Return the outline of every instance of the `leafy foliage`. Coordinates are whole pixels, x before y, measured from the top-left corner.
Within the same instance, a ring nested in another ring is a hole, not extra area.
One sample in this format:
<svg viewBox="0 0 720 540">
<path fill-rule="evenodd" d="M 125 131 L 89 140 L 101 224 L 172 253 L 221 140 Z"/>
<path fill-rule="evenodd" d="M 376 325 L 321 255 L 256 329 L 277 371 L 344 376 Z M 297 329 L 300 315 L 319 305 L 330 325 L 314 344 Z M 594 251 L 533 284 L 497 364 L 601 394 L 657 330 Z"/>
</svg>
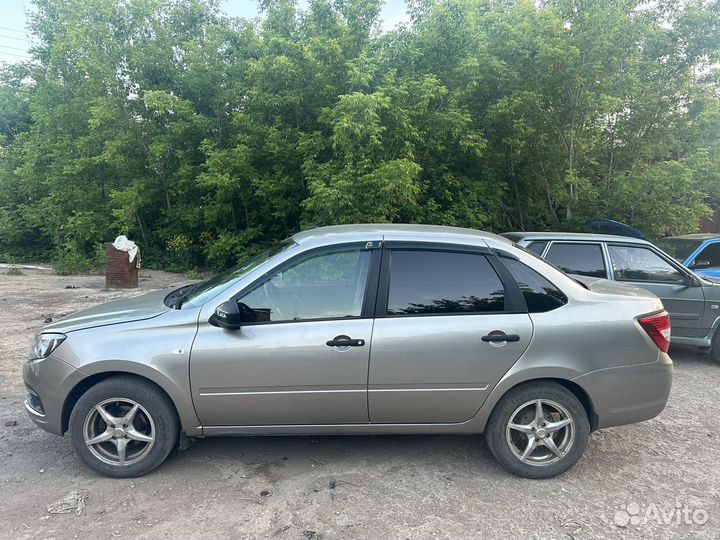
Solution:
<svg viewBox="0 0 720 540">
<path fill-rule="evenodd" d="M 239 256 L 308 226 L 338 223 L 395 221 L 456 225 L 490 229 L 583 229 L 589 218 L 608 217 L 623 220 L 655 236 L 693 232 L 709 212 L 708 201 L 720 198 L 720 4 L 716 1 L 663 2 L 631 0 L 410 0 L 410 23 L 383 34 L 377 28 L 381 0 L 312 0 L 304 12 L 291 0 L 262 0 L 263 18 L 258 22 L 225 17 L 215 0 L 37 0 L 31 26 L 39 44 L 32 52 L 34 61 L 0 69 L 0 252 L 14 259 L 55 258 L 61 271 L 80 271 L 102 263 L 102 243 L 123 232 L 138 240 L 147 263 L 177 269 L 229 266 Z"/>
</svg>

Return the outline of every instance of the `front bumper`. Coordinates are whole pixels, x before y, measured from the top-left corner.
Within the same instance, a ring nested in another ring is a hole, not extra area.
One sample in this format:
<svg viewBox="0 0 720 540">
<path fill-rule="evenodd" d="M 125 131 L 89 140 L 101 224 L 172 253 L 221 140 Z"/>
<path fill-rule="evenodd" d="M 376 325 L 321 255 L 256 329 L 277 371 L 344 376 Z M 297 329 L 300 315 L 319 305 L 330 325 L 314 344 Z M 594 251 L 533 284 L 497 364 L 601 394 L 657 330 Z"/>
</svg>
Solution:
<svg viewBox="0 0 720 540">
<path fill-rule="evenodd" d="M 85 376 L 82 372 L 51 355 L 45 359 L 25 363 L 23 367 L 23 377 L 25 384 L 37 397 L 29 395 L 25 402 L 25 408 L 32 421 L 44 430 L 59 435 L 63 435 L 63 406 L 69 393 Z M 41 401 L 41 406 L 37 403 Z"/>
<path fill-rule="evenodd" d="M 598 418 L 598 428 L 602 428 L 639 422 L 653 418 L 661 413 L 666 406 L 672 385 L 673 367 L 671 358 L 665 353 L 660 352 L 656 362 L 603 369 L 591 372 L 578 377 L 572 380 L 586 390 L 591 399 Z"/>
</svg>

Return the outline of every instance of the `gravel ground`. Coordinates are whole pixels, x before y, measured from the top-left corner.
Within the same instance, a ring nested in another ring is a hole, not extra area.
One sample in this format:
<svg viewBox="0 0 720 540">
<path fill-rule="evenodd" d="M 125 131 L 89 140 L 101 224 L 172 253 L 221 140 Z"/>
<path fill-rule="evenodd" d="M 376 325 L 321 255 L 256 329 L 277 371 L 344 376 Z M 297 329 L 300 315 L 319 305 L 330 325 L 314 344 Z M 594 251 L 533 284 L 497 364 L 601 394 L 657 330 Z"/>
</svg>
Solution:
<svg viewBox="0 0 720 540">
<path fill-rule="evenodd" d="M 5 329 L 0 358 L 0 444 L 2 495 L 0 499 L 0 538 L 268 538 L 310 540 L 322 538 L 618 538 L 719 538 L 720 532 L 720 437 L 718 395 L 720 367 L 692 350 L 673 350 L 676 374 L 669 405 L 660 417 L 637 425 L 602 430 L 592 435 L 584 459 L 561 478 L 533 482 L 509 475 L 496 464 L 480 436 L 408 436 L 221 438 L 201 440 L 144 478 L 113 481 L 93 474 L 74 457 L 69 440 L 48 434 L 35 427 L 23 412 L 21 370 L 32 336 L 49 316 L 54 318 L 119 296 L 132 295 L 186 281 L 183 276 L 143 270 L 140 289 L 130 292 L 106 291 L 101 276 L 63 277 L 48 271 L 24 270 L 21 276 L 0 275 L 0 325 Z M 50 513 L 64 508 L 55 502 L 67 497 L 66 514 Z"/>
</svg>

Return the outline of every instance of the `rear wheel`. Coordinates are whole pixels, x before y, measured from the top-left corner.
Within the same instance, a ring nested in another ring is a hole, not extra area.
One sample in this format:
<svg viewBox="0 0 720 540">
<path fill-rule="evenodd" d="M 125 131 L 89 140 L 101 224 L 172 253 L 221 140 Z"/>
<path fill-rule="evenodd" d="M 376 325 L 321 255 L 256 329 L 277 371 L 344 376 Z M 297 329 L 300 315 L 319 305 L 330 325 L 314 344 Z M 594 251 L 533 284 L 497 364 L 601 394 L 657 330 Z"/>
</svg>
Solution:
<svg viewBox="0 0 720 540">
<path fill-rule="evenodd" d="M 78 401 L 72 411 L 69 422 L 69 430 L 76 453 L 93 469 L 107 476 L 126 478 L 140 476 L 153 470 L 163 462 L 177 442 L 179 429 L 176 413 L 172 404 L 165 394 L 151 383 L 134 377 L 120 376 L 106 379 L 89 389 Z"/>
<path fill-rule="evenodd" d="M 484 436 L 492 453 L 505 468 L 520 476 L 537 479 L 554 477 L 566 471 L 578 461 L 584 452 L 590 432 L 590 427 L 586 411 L 576 396 L 560 384 L 551 382 L 541 382 L 524 384 L 509 391 L 496 406 L 489 420 Z"/>
</svg>

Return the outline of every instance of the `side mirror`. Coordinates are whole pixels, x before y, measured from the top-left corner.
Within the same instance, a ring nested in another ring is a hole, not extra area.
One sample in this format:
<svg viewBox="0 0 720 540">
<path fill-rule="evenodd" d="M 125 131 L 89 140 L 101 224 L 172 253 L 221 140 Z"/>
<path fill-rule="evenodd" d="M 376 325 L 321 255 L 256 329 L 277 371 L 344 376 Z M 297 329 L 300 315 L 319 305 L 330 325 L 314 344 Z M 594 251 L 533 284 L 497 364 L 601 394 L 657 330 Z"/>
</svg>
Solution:
<svg viewBox="0 0 720 540">
<path fill-rule="evenodd" d="M 213 315 L 209 318 L 208 322 L 214 326 L 230 330 L 238 330 L 243 323 L 256 322 L 263 319 L 258 316 L 258 312 L 241 302 L 231 300 L 225 302 L 217 307 Z"/>
<path fill-rule="evenodd" d="M 690 265 L 690 269 L 696 270 L 699 269 L 703 269 L 710 268 L 711 265 L 709 261 L 705 260 L 695 260 L 691 266 Z"/>
<path fill-rule="evenodd" d="M 702 286 L 701 282 L 695 277 L 689 274 L 685 274 L 684 277 L 684 283 L 686 287 L 695 287 Z"/>
<path fill-rule="evenodd" d="M 230 330 L 238 330 L 241 326 L 241 322 L 240 309 L 237 301 L 231 300 L 225 302 L 218 306 L 213 314 L 208 321 L 210 325 Z"/>
</svg>

